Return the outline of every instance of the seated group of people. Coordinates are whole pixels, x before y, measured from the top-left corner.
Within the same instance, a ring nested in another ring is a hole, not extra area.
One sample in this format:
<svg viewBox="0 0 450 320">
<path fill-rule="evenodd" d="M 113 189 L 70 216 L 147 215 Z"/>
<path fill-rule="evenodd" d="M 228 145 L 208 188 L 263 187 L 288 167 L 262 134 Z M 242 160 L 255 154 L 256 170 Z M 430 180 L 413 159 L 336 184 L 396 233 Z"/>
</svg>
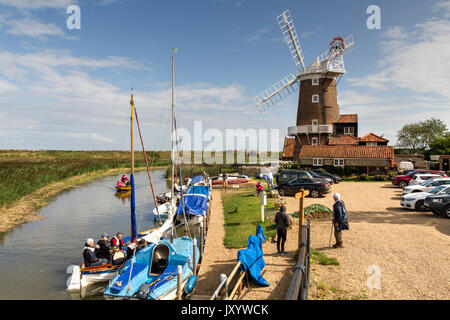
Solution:
<svg viewBox="0 0 450 320">
<path fill-rule="evenodd" d="M 85 267 L 89 267 L 109 264 L 110 265 L 120 265 L 133 256 L 134 247 L 136 244 L 132 244 L 128 245 L 126 251 L 124 243 L 122 239 L 123 237 L 122 233 L 118 232 L 109 242 L 108 239 L 109 235 L 105 232 L 95 246 L 94 241 L 91 237 L 86 240 L 85 247 L 83 251 L 83 258 Z M 140 239 L 137 245 L 136 252 L 148 245 L 145 239 Z"/>
<path fill-rule="evenodd" d="M 117 187 L 123 186 L 127 186 L 130 185 L 130 181 L 127 177 L 126 174 L 123 174 L 120 180 L 121 181 L 117 181 Z"/>
</svg>

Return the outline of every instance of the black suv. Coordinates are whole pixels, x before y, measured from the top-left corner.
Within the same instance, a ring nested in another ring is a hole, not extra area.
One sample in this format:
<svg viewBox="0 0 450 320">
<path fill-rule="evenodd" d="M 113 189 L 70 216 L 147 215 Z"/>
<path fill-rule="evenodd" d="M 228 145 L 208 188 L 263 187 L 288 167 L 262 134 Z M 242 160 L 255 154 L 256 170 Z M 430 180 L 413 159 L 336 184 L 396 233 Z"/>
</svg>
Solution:
<svg viewBox="0 0 450 320">
<path fill-rule="evenodd" d="M 279 184 L 286 183 L 292 180 L 300 178 L 304 178 L 308 179 L 315 180 L 325 183 L 328 183 L 328 180 L 325 178 L 318 178 L 314 177 L 311 173 L 305 170 L 287 169 L 281 169 L 283 170 L 279 170 L 277 174 L 275 175 L 276 181 Z"/>
<path fill-rule="evenodd" d="M 340 183 L 342 179 L 338 176 L 330 173 L 324 170 L 319 170 L 315 169 L 317 170 L 311 170 L 309 171 L 318 175 L 326 178 L 330 178 L 333 179 L 334 183 Z"/>
<path fill-rule="evenodd" d="M 436 195 L 431 195 L 426 197 L 424 202 L 424 206 L 432 211 L 433 213 L 442 215 L 450 219 L 450 187 L 448 190 L 447 188 L 447 193 Z"/>
<path fill-rule="evenodd" d="M 330 183 L 321 181 L 315 179 L 307 178 L 297 178 L 299 179 L 294 179 L 288 182 L 280 183 L 275 187 L 278 191 L 281 196 L 290 195 L 294 195 L 302 189 L 309 190 L 309 195 L 314 198 L 317 198 L 326 193 L 330 192 Z"/>
</svg>

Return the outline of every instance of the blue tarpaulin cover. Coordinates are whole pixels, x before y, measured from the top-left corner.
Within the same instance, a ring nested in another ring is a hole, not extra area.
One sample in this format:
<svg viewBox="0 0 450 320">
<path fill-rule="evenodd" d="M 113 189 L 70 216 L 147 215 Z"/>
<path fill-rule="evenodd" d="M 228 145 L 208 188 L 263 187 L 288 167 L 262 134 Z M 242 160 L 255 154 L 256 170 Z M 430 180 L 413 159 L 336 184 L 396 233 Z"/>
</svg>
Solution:
<svg viewBox="0 0 450 320">
<path fill-rule="evenodd" d="M 205 182 L 204 178 L 202 177 L 204 176 L 195 176 L 191 178 L 192 185 L 193 184 L 199 183 L 201 182 Z"/>
<path fill-rule="evenodd" d="M 182 204 L 184 203 L 185 214 L 198 215 L 206 215 L 207 209 L 207 198 L 205 195 L 201 194 L 185 194 L 180 202 L 176 212 L 176 214 L 183 214 L 183 208 Z"/>
<path fill-rule="evenodd" d="M 209 194 L 209 190 L 208 186 L 191 186 L 188 190 L 187 194 L 203 194 L 207 196 L 208 198 Z"/>
<path fill-rule="evenodd" d="M 250 235 L 248 241 L 248 248 L 237 251 L 238 259 L 242 264 L 244 270 L 248 271 L 256 283 L 262 286 L 269 286 L 270 284 L 262 277 L 261 272 L 265 266 L 265 262 L 263 258 L 262 244 L 265 242 L 265 237 L 264 232 L 262 226 L 258 224 L 257 227 L 255 236 Z"/>
</svg>

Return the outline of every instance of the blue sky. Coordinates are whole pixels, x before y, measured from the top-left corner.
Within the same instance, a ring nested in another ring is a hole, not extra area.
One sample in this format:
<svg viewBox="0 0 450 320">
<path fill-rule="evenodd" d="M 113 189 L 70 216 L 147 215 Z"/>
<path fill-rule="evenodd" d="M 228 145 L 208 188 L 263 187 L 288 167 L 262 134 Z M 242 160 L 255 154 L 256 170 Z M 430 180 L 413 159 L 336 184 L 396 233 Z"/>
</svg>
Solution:
<svg viewBox="0 0 450 320">
<path fill-rule="evenodd" d="M 260 115 L 253 104 L 255 96 L 296 69 L 275 19 L 285 8 L 290 10 L 303 48 L 306 64 L 312 63 L 316 57 L 328 49 L 329 42 L 337 35 L 355 35 L 355 49 L 344 57 L 347 73 L 339 83 L 338 90 L 341 113 L 359 113 L 359 136 L 371 132 L 388 137 L 393 145 L 396 141 L 396 133 L 404 124 L 434 117 L 442 119 L 450 128 L 450 19 L 450 0 L 428 1 L 363 1 L 359 0 L 327 1 L 208 0 L 188 1 L 104 0 L 0 0 L 0 121 L 0 149 L 52 149 L 95 150 L 128 149 L 129 88 L 136 88 L 135 97 L 147 149 L 169 149 L 170 112 L 171 48 L 176 47 L 176 101 L 178 126 L 192 131 L 194 120 L 203 121 L 203 128 L 232 129 L 263 128 L 280 130 L 280 141 L 289 127 L 295 125 L 298 97 L 296 93 Z M 66 26 L 66 8 L 71 4 L 78 4 L 81 10 L 81 30 L 69 30 Z M 382 30 L 369 30 L 366 25 L 368 5 L 380 5 Z"/>
</svg>

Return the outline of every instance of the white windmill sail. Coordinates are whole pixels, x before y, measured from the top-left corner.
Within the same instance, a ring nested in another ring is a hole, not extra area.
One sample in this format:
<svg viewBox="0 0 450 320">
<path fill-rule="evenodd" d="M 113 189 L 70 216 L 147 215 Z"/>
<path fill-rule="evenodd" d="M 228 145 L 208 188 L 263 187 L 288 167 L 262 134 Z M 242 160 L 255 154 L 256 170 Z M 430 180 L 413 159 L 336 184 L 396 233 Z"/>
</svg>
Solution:
<svg viewBox="0 0 450 320">
<path fill-rule="evenodd" d="M 287 76 L 260 94 L 256 98 L 256 105 L 259 112 L 263 112 L 276 103 L 280 101 L 285 97 L 296 91 L 298 84 L 298 77 L 292 73 Z"/>
<path fill-rule="evenodd" d="M 304 70 L 304 63 L 303 61 L 304 57 L 302 49 L 299 42 L 297 33 L 291 16 L 289 10 L 285 10 L 282 14 L 279 15 L 276 19 L 279 25 L 285 41 L 294 59 L 294 61 L 297 66 L 300 64 Z"/>
</svg>

